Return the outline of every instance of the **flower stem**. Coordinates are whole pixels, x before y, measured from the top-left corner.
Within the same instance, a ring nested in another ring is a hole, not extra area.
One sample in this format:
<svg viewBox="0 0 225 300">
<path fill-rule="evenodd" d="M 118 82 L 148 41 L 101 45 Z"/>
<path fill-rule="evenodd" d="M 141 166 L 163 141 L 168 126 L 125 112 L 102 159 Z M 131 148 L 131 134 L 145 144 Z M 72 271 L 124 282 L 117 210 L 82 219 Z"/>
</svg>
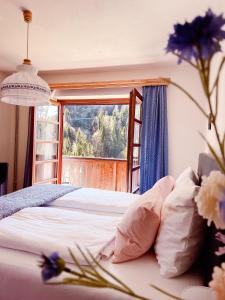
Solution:
<svg viewBox="0 0 225 300">
<path fill-rule="evenodd" d="M 216 121 L 217 113 L 218 98 L 218 94 L 216 94 L 216 110 L 215 114 L 213 111 L 211 95 L 212 97 L 212 95 L 210 91 L 209 84 L 209 76 L 206 74 L 205 67 L 203 59 L 201 59 L 200 62 L 201 65 L 201 69 L 199 69 L 199 73 L 206 96 L 210 113 L 209 116 L 212 117 L 210 121 L 213 125 L 216 137 L 219 147 L 222 159 L 222 165 L 220 162 L 219 166 L 222 172 L 225 172 L 224 170 L 225 162 L 224 148 L 223 144 L 220 139 L 219 131 L 218 130 Z M 215 153 L 214 149 L 210 146 L 210 150 L 214 157 L 217 158 L 217 160 L 219 156 L 215 157 Z M 216 84 L 216 85 L 218 89 L 219 74 L 217 77 Z M 223 66 L 223 63 L 221 63 L 219 71 L 220 73 Z M 207 143 L 208 145 L 209 147 L 209 143 Z"/>
<path fill-rule="evenodd" d="M 172 294 L 168 292 L 167 292 L 160 288 L 154 285 L 152 285 L 150 286 L 157 290 L 174 299 L 179 300 L 183 300 L 183 299 Z"/>
<path fill-rule="evenodd" d="M 216 86 L 219 81 L 222 69 L 225 62 L 225 56 L 223 57 L 218 70 L 217 75 L 211 90 L 210 92 L 210 96 L 212 94 Z"/>
</svg>

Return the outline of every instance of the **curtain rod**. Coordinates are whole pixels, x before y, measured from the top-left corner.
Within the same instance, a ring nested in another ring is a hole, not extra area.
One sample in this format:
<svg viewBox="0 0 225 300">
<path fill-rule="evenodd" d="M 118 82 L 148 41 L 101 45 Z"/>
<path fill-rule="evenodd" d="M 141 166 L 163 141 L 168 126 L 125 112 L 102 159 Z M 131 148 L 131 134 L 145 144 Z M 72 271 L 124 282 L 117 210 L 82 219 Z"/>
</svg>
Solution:
<svg viewBox="0 0 225 300">
<path fill-rule="evenodd" d="M 80 89 L 91 89 L 112 88 L 118 88 L 133 87 L 152 86 L 169 85 L 171 79 L 167 78 L 158 78 L 156 79 L 144 79 L 124 80 L 107 81 L 79 82 L 74 82 L 54 83 L 50 83 L 49 85 L 51 89 L 75 89 L 73 90 Z"/>
</svg>

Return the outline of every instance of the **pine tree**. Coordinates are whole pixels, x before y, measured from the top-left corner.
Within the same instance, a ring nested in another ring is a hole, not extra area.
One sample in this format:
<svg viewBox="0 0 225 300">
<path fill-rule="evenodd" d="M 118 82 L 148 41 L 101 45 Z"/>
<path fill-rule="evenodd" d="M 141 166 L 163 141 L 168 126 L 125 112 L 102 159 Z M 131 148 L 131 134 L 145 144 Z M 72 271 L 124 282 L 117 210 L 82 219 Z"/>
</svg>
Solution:
<svg viewBox="0 0 225 300">
<path fill-rule="evenodd" d="M 76 133 L 76 140 L 73 145 L 73 148 L 72 152 L 74 156 L 85 157 L 92 157 L 93 155 L 93 146 L 88 141 L 86 134 L 79 128 L 78 129 Z"/>
<path fill-rule="evenodd" d="M 74 142 L 76 137 L 75 133 L 75 129 L 67 122 L 65 122 L 64 125 L 64 131 L 63 148 L 63 155 L 72 155 L 73 145 Z"/>
</svg>

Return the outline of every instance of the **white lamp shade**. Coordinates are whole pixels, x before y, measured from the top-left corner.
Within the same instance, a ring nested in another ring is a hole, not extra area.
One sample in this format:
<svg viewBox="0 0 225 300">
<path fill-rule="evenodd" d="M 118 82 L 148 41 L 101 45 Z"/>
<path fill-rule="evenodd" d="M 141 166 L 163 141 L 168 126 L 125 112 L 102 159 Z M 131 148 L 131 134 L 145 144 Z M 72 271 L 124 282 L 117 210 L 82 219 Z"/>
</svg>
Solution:
<svg viewBox="0 0 225 300">
<path fill-rule="evenodd" d="M 49 87 L 47 83 L 43 79 L 37 75 L 37 70 L 31 65 L 23 64 L 17 67 L 18 72 L 15 73 L 5 78 L 1 84 L 0 91 L 1 89 L 1 101 L 7 103 L 16 105 L 29 106 L 33 106 L 44 105 L 48 104 L 49 97 L 51 92 Z"/>
</svg>

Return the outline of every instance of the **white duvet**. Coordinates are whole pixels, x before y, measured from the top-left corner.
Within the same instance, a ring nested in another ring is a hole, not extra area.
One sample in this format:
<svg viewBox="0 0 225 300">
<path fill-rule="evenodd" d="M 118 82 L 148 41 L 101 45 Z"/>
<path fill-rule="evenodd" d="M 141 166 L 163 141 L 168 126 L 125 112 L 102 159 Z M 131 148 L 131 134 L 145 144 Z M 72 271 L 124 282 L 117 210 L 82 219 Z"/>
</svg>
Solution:
<svg viewBox="0 0 225 300">
<path fill-rule="evenodd" d="M 36 207 L 32 208 L 26 208 L 0 221 L 0 247 L 2 247 L 24 251 L 40 255 L 41 253 L 45 253 L 47 255 L 57 250 L 63 258 L 68 262 L 72 262 L 71 258 L 68 253 L 68 248 L 71 248 L 77 256 L 80 262 L 85 265 L 85 263 L 75 245 L 78 244 L 82 247 L 90 250 L 94 256 L 98 256 L 110 242 L 114 236 L 116 227 L 121 218 L 120 216 L 107 216 L 91 214 L 74 210 L 70 211 L 62 208 L 46 207 Z"/>
</svg>

